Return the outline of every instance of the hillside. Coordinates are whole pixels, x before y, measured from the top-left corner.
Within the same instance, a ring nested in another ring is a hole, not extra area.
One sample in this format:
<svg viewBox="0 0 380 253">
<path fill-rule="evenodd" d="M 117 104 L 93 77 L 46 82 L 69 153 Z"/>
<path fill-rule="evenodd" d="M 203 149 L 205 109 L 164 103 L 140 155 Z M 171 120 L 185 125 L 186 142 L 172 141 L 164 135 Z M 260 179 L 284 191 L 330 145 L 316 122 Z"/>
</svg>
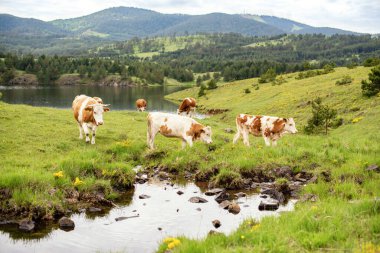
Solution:
<svg viewBox="0 0 380 253">
<path fill-rule="evenodd" d="M 213 13 L 201 15 L 166 14 L 144 9 L 128 7 L 114 7 L 77 18 L 63 19 L 46 22 L 40 20 L 21 18 L 6 14 L 0 14 L 0 51 L 16 51 L 20 49 L 25 52 L 52 54 L 61 54 L 66 51 L 73 55 L 77 55 L 81 50 L 99 45 L 107 41 L 122 41 L 136 37 L 140 38 L 158 36 L 186 35 L 200 33 L 234 33 L 253 36 L 269 36 L 283 34 L 323 34 L 327 35 L 338 34 L 358 34 L 358 33 L 332 28 L 322 28 L 314 27 L 290 20 L 281 18 L 268 16 Z"/>
<path fill-rule="evenodd" d="M 222 188 L 239 185 L 261 173 L 273 173 L 273 169 L 287 165 L 295 174 L 300 172 L 313 174 L 317 178 L 303 186 L 299 195 L 302 199 L 303 194 L 313 194 L 312 200 L 299 201 L 294 212 L 283 213 L 278 217 L 265 218 L 259 222 L 250 220 L 244 222 L 238 230 L 230 235 L 211 235 L 200 241 L 181 238 L 181 244 L 172 252 L 289 252 L 344 251 L 360 250 L 364 248 L 378 249 L 380 244 L 380 204 L 376 198 L 380 193 L 380 174 L 375 171 L 367 171 L 367 167 L 372 164 L 380 165 L 380 152 L 378 128 L 380 121 L 380 96 L 366 99 L 361 95 L 360 80 L 367 78 L 370 68 L 358 67 L 354 69 L 337 68 L 334 73 L 295 81 L 296 72 L 285 76 L 287 82 L 281 85 L 262 84 L 256 91 L 251 84 L 257 84 L 257 78 L 228 83 L 212 91 L 206 91 L 206 97 L 196 99 L 203 110 L 227 108 L 227 112 L 198 121 L 213 128 L 213 142 L 210 146 L 197 142 L 192 149 L 180 149 L 180 140 L 157 136 L 155 152 L 146 149 L 146 113 L 122 111 L 111 111 L 104 116 L 106 124 L 98 129 L 96 146 L 89 146 L 77 139 L 78 131 L 70 110 L 61 110 L 0 103 L 0 117 L 3 121 L 0 133 L 2 153 L 7 155 L 0 162 L 0 189 L 7 193 L 5 202 L 1 198 L 0 211 L 12 213 L 16 207 L 21 207 L 29 217 L 38 209 L 51 214 L 58 210 L 76 210 L 77 206 L 70 205 L 68 200 L 74 188 L 82 195 L 88 195 L 95 191 L 101 191 L 106 199 L 113 200 L 119 196 L 116 186 L 130 187 L 134 179 L 133 167 L 139 164 L 150 169 L 157 166 L 174 175 L 192 175 L 193 180 L 211 182 Z M 225 128 L 235 129 L 235 115 L 242 112 L 289 117 L 294 117 L 299 133 L 295 135 L 286 135 L 280 140 L 277 147 L 265 148 L 263 139 L 251 137 L 251 147 L 244 146 L 241 142 L 232 146 L 233 133 L 225 133 Z M 343 118 L 343 125 L 336 129 L 332 129 L 328 135 L 305 135 L 301 130 L 312 113 L 308 101 L 318 96 L 322 97 L 324 102 L 338 109 L 338 115 Z M 178 102 L 186 96 L 195 96 L 197 87 L 170 95 L 171 99 Z M 349 74 L 355 81 L 350 85 L 336 86 L 335 81 Z M 286 178 L 278 177 L 275 182 L 281 184 L 287 183 Z M 77 176 L 82 182 L 76 189 L 73 183 Z M 162 253 L 168 248 L 164 242 L 159 249 Z M 243 93 L 246 88 L 252 89 L 250 94 Z M 60 170 L 62 177 L 53 177 Z M 14 128 L 20 129 L 14 136 Z"/>
</svg>

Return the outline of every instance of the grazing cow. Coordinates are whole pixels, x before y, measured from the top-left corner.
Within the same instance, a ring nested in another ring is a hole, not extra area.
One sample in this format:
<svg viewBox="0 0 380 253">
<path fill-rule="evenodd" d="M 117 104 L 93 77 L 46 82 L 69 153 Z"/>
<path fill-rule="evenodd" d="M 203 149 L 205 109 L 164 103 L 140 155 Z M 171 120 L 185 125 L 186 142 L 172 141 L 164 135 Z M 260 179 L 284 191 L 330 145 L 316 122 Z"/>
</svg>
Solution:
<svg viewBox="0 0 380 253">
<path fill-rule="evenodd" d="M 211 127 L 209 126 L 203 126 L 193 119 L 179 115 L 158 112 L 148 113 L 148 120 L 147 143 L 149 148 L 154 150 L 154 140 L 157 133 L 160 133 L 164 136 L 169 137 L 173 137 L 182 139 L 182 148 L 185 148 L 188 143 L 190 147 L 193 145 L 193 141 L 200 140 L 208 144 L 212 143 L 211 134 L 212 136 Z"/>
<path fill-rule="evenodd" d="M 72 104 L 72 108 L 74 113 L 74 117 L 78 124 L 80 134 L 78 138 L 83 139 L 82 131 L 84 131 L 86 138 L 86 142 L 90 142 L 89 134 L 89 130 L 92 130 L 92 137 L 91 144 L 95 144 L 96 129 L 98 126 L 103 124 L 103 112 L 109 111 L 108 104 L 103 104 L 102 99 L 96 97 L 92 98 L 85 95 L 76 96 Z"/>
<path fill-rule="evenodd" d="M 237 132 L 233 140 L 234 145 L 236 143 L 240 136 L 242 136 L 244 144 L 249 147 L 249 132 L 255 136 L 263 136 L 266 145 L 270 146 L 272 141 L 272 146 L 277 146 L 277 141 L 282 135 L 286 133 L 290 133 L 294 134 L 298 132 L 297 131 L 294 120 L 293 118 L 283 118 L 267 116 L 260 116 L 241 114 L 236 117 Z"/>
<path fill-rule="evenodd" d="M 137 110 L 141 112 L 146 110 L 147 104 L 146 100 L 142 99 L 138 99 L 136 102 L 136 104 Z"/>
<path fill-rule="evenodd" d="M 185 98 L 177 110 L 177 114 L 185 116 L 193 117 L 194 111 L 195 113 L 196 104 L 196 100 L 193 98 Z"/>
</svg>

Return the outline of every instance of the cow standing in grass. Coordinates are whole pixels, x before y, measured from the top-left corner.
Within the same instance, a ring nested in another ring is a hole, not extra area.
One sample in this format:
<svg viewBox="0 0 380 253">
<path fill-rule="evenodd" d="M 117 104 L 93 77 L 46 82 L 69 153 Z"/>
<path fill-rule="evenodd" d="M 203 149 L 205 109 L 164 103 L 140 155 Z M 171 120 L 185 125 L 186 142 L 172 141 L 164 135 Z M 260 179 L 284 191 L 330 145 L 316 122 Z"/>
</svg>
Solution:
<svg viewBox="0 0 380 253">
<path fill-rule="evenodd" d="M 136 104 L 137 110 L 141 112 L 146 110 L 147 104 L 146 100 L 142 99 L 138 99 L 136 102 Z"/>
<path fill-rule="evenodd" d="M 196 105 L 196 100 L 193 98 L 185 98 L 177 110 L 177 114 L 180 115 L 191 117 L 193 117 L 194 113 L 195 113 Z"/>
<path fill-rule="evenodd" d="M 72 108 L 74 113 L 74 117 L 78 124 L 80 134 L 78 138 L 83 139 L 83 131 L 86 136 L 86 142 L 90 142 L 89 134 L 91 129 L 92 133 L 92 137 L 91 144 L 95 144 L 96 129 L 99 125 L 103 125 L 103 112 L 109 111 L 108 105 L 103 104 L 102 99 L 97 97 L 92 98 L 85 95 L 76 96 L 72 104 Z"/>
<path fill-rule="evenodd" d="M 237 132 L 233 140 L 234 145 L 238 140 L 241 136 L 243 139 L 243 143 L 247 146 L 249 146 L 249 132 L 255 136 L 263 136 L 266 146 L 276 146 L 278 141 L 284 134 L 289 133 L 293 134 L 297 133 L 297 131 L 294 120 L 293 118 L 283 118 L 268 116 L 260 116 L 241 114 L 236 117 Z"/>
<path fill-rule="evenodd" d="M 148 120 L 147 143 L 149 148 L 154 150 L 154 140 L 157 133 L 161 133 L 164 137 L 172 137 L 182 139 L 182 148 L 186 147 L 187 143 L 190 147 L 193 145 L 193 141 L 200 140 L 208 144 L 212 143 L 211 133 L 211 127 L 207 126 L 203 126 L 193 119 L 183 116 L 166 113 L 157 112 L 153 112 L 148 114 Z"/>
</svg>

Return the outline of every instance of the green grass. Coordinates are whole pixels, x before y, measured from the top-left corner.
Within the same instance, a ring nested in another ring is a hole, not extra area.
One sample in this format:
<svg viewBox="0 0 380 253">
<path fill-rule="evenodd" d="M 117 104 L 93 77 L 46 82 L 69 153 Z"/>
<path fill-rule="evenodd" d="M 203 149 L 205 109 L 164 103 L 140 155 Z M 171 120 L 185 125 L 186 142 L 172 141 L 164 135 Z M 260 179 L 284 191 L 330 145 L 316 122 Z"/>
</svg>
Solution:
<svg viewBox="0 0 380 253">
<path fill-rule="evenodd" d="M 0 160 L 0 188 L 11 189 L 12 195 L 9 204 L 19 206 L 40 206 L 47 207 L 65 205 L 63 201 L 65 194 L 76 186 L 72 185 L 77 176 L 84 182 L 76 188 L 81 192 L 103 191 L 108 199 L 114 199 L 117 195 L 115 188 L 127 188 L 133 180 L 132 168 L 140 163 L 145 167 L 161 165 L 169 171 L 181 173 L 189 171 L 195 174 L 198 180 L 205 179 L 221 186 L 232 186 L 260 170 L 266 171 L 282 165 L 288 165 L 295 171 L 306 170 L 318 176 L 318 182 L 303 187 L 303 193 L 311 193 L 319 196 L 316 203 L 307 202 L 297 204 L 294 212 L 284 213 L 279 217 L 264 218 L 256 228 L 251 221 L 246 221 L 239 229 L 228 236 L 220 235 L 210 236 L 202 240 L 192 240 L 180 237 L 181 245 L 175 248 L 173 252 L 297 252 L 334 251 L 361 252 L 362 247 L 375 250 L 380 243 L 380 202 L 374 198 L 380 196 L 380 173 L 365 171 L 369 164 L 380 164 L 380 96 L 368 99 L 361 95 L 360 80 L 367 78 L 369 68 L 359 67 L 355 69 L 338 68 L 334 73 L 295 81 L 295 73 L 286 75 L 288 82 L 281 85 L 261 84 L 259 90 L 252 89 L 252 85 L 257 83 L 257 79 L 249 79 L 226 84 L 212 91 L 207 91 L 206 97 L 197 98 L 199 105 L 208 109 L 230 109 L 225 113 L 199 121 L 212 127 L 214 143 L 210 146 L 196 142 L 193 148 L 180 149 L 180 140 L 156 136 L 156 150 L 150 152 L 146 147 L 146 113 L 119 111 L 105 114 L 105 125 L 98 129 L 96 145 L 89 145 L 78 139 L 78 130 L 71 111 L 0 103 L 0 153 L 4 154 Z M 261 114 L 285 117 L 294 117 L 300 133 L 296 135 L 286 135 L 279 142 L 277 147 L 265 148 L 263 139 L 251 137 L 251 148 L 245 147 L 240 140 L 237 145 L 232 145 L 233 133 L 224 133 L 225 127 L 235 129 L 234 117 L 239 113 Z M 344 125 L 330 131 L 329 135 L 304 135 L 301 130 L 312 113 L 307 102 L 320 95 L 325 102 L 338 110 L 338 115 L 344 119 Z M 187 96 L 196 96 L 198 87 L 168 95 L 171 100 L 178 101 Z M 350 86 L 338 86 L 334 83 L 348 73 L 354 80 Z M 64 177 L 55 179 L 52 173 L 63 170 Z M 322 175 L 325 171 L 331 173 L 331 181 L 327 182 Z M 53 195 L 47 194 L 52 187 L 58 190 Z M 251 88 L 251 94 L 244 94 L 244 88 Z M 164 242 L 158 251 L 164 251 L 167 247 Z"/>
</svg>

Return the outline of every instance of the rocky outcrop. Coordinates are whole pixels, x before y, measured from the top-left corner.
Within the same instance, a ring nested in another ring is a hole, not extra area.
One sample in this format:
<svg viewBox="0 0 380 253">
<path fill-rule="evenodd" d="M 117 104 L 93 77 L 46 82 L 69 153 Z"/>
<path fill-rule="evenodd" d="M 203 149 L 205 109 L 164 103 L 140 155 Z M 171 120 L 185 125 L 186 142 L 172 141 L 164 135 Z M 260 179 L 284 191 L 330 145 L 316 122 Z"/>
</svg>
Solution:
<svg viewBox="0 0 380 253">
<path fill-rule="evenodd" d="M 35 222 L 30 220 L 21 220 L 19 223 L 19 229 L 23 231 L 29 232 L 33 230 L 35 226 Z"/>
<path fill-rule="evenodd" d="M 74 85 L 80 85 L 81 83 L 81 78 L 79 76 L 75 75 L 62 75 L 56 82 L 57 85 L 69 86 Z"/>
<path fill-rule="evenodd" d="M 21 75 L 16 77 L 9 81 L 8 85 L 15 86 L 36 86 L 38 85 L 38 81 L 36 76 L 32 74 L 23 74 Z"/>
</svg>

